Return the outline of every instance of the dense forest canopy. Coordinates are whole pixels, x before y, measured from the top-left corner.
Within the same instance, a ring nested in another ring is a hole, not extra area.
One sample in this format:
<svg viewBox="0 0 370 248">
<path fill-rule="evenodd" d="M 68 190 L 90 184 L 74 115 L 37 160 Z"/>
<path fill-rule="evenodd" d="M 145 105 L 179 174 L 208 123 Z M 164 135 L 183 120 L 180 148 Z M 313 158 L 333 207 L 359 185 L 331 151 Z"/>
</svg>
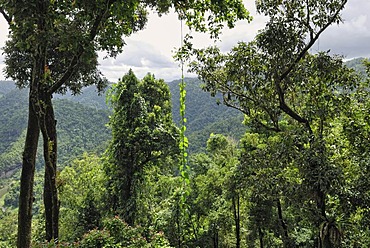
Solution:
<svg viewBox="0 0 370 248">
<path fill-rule="evenodd" d="M 122 73 L 122 79 L 110 86 L 106 94 L 107 105 L 88 88 L 85 94 L 80 94 L 84 86 L 95 84 L 99 93 L 107 82 L 97 69 L 97 50 L 107 50 L 112 56 L 122 51 L 123 37 L 144 28 L 148 7 L 164 15 L 172 6 L 190 27 L 217 37 L 224 23 L 232 27 L 237 19 L 250 17 L 239 1 L 75 1 L 71 3 L 62 1 L 8 2 L 0 0 L 1 13 L 9 23 L 11 31 L 5 50 L 7 66 L 6 72 L 23 91 L 8 83 L 0 85 L 0 111 L 4 117 L 0 122 L 0 247 L 43 247 L 47 246 L 72 247 L 364 247 L 370 246 L 369 217 L 369 108 L 370 61 L 364 60 L 343 61 L 342 57 L 323 52 L 312 54 L 309 50 L 330 25 L 342 22 L 341 14 L 347 0 L 313 1 L 256 1 L 257 11 L 268 18 L 266 25 L 251 42 L 238 42 L 228 53 L 216 47 L 194 49 L 189 35 L 175 57 L 181 61 L 190 61 L 190 68 L 202 79 L 181 79 L 167 84 L 150 73 L 140 80 L 132 71 Z M 83 30 L 76 34 L 76 26 Z M 187 89 L 187 103 L 184 98 Z"/>
</svg>

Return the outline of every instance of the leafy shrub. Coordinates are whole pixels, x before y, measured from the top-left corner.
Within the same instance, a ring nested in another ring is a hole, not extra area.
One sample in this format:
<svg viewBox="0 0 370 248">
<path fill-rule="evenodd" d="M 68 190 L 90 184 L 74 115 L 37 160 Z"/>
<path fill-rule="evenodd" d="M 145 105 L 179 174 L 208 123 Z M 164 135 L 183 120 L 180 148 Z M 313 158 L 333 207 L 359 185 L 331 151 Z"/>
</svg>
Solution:
<svg viewBox="0 0 370 248">
<path fill-rule="evenodd" d="M 77 246 L 77 247 L 90 248 L 96 248 L 115 247 L 120 247 L 115 245 L 114 238 L 111 237 L 109 231 L 105 230 L 100 230 L 94 229 L 85 234 L 81 242 Z"/>
<path fill-rule="evenodd" d="M 170 247 L 168 242 L 164 237 L 163 233 L 157 233 L 150 231 L 148 231 L 141 227 L 132 227 L 116 216 L 116 217 L 105 220 L 103 224 L 104 228 L 103 230 L 93 230 L 86 234 L 84 236 L 80 243 L 80 247 L 88 248 L 97 247 L 114 247 L 143 248 L 161 248 Z"/>
</svg>

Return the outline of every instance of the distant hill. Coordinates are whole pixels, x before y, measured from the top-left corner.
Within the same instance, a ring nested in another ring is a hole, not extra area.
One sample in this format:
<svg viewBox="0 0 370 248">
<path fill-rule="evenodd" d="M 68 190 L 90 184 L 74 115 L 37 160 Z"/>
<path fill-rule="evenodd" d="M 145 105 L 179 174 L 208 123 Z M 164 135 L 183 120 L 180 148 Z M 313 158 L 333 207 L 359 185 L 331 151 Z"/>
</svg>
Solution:
<svg viewBox="0 0 370 248">
<path fill-rule="evenodd" d="M 0 81 L 0 98 L 11 91 L 15 89 L 15 86 L 13 82 L 9 81 Z"/>
<path fill-rule="evenodd" d="M 0 86 L 0 91 L 5 93 L 0 99 L 0 154 L 4 152 L 12 143 L 16 141 L 26 127 L 27 125 L 27 96 L 28 94 L 26 90 L 21 90 L 13 88 L 13 90 L 7 90 L 10 88 L 10 84 L 6 84 L 2 83 Z M 2 86 L 7 85 L 4 87 Z"/>
<path fill-rule="evenodd" d="M 56 120 L 57 118 L 58 146 L 59 152 L 58 163 L 62 164 L 68 161 L 72 158 L 80 155 L 85 151 L 103 151 L 107 142 L 110 138 L 110 132 L 106 126 L 109 114 L 108 110 L 99 109 L 65 99 L 54 99 Z M 28 95 L 27 90 L 14 89 L 8 92 L 0 98 L 0 114 L 2 117 L 0 120 L 0 177 L 7 171 L 17 168 L 21 165 L 21 155 L 23 150 L 27 120 L 27 99 Z M 42 165 L 42 150 L 40 145 L 38 157 L 38 166 Z"/>
<path fill-rule="evenodd" d="M 359 72 L 363 75 L 367 74 L 366 73 L 366 69 L 363 63 L 364 58 L 356 58 L 345 62 L 346 65 L 350 68 L 354 69 Z"/>
<path fill-rule="evenodd" d="M 187 128 L 186 134 L 189 140 L 189 148 L 190 152 L 198 152 L 204 150 L 207 141 L 211 133 L 218 133 L 230 136 L 238 140 L 245 131 L 245 127 L 242 123 L 243 119 L 243 114 L 236 110 L 228 107 L 222 104 L 217 104 L 218 101 L 222 102 L 220 96 L 212 97 L 209 93 L 202 90 L 202 83 L 199 79 L 193 78 L 185 78 L 187 95 L 186 96 L 186 110 L 185 112 L 187 120 L 186 124 Z M 172 95 L 173 113 L 173 118 L 176 123 L 180 123 L 179 104 L 179 85 L 182 80 L 175 80 L 168 83 Z"/>
<path fill-rule="evenodd" d="M 88 86 L 90 87 L 87 87 L 82 90 L 82 94 L 77 95 L 73 95 L 70 93 L 68 93 L 64 95 L 55 95 L 54 98 L 57 99 L 65 99 L 78 103 L 82 104 L 86 106 L 98 109 L 105 109 L 107 110 L 108 108 L 106 104 L 106 91 L 102 92 L 99 93 L 96 88 L 96 87 L 92 86 Z"/>
</svg>

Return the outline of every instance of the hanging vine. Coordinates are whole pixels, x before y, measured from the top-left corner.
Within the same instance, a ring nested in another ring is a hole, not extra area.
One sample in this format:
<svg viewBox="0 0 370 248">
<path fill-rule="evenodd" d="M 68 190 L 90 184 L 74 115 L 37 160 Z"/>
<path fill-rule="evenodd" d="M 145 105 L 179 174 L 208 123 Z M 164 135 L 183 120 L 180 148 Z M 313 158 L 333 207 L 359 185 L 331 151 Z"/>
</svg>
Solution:
<svg viewBox="0 0 370 248">
<path fill-rule="evenodd" d="M 188 206 L 186 202 L 188 197 L 190 194 L 190 179 L 189 174 L 190 168 L 188 164 L 188 140 L 185 134 L 186 130 L 186 124 L 187 120 L 185 116 L 186 104 L 186 83 L 184 79 L 184 55 L 187 56 L 184 52 L 183 39 L 184 41 L 183 32 L 183 26 L 182 19 L 180 16 L 181 28 L 181 47 L 179 51 L 176 55 L 181 67 L 181 82 L 179 83 L 180 99 L 180 105 L 179 109 L 180 113 L 180 141 L 179 146 L 180 152 L 179 171 L 181 183 L 178 191 L 177 192 L 178 200 L 178 204 L 179 210 L 177 214 L 178 247 L 181 248 L 183 240 L 182 229 L 182 225 L 188 217 Z"/>
<path fill-rule="evenodd" d="M 188 158 L 187 160 L 188 155 L 187 151 L 188 147 L 188 140 L 185 134 L 186 130 L 186 122 L 187 120 L 185 116 L 186 102 L 186 84 L 184 80 L 183 72 L 182 73 L 182 77 L 181 81 L 179 85 L 180 89 L 180 111 L 181 121 L 180 138 L 180 142 L 179 146 L 181 154 L 180 165 L 179 169 L 182 181 L 181 198 L 181 204 L 180 204 L 182 208 L 184 207 L 186 200 L 187 197 L 190 193 L 187 186 L 190 184 L 190 180 L 189 175 L 190 168 L 188 164 Z M 182 70 L 183 71 L 183 67 Z"/>
</svg>

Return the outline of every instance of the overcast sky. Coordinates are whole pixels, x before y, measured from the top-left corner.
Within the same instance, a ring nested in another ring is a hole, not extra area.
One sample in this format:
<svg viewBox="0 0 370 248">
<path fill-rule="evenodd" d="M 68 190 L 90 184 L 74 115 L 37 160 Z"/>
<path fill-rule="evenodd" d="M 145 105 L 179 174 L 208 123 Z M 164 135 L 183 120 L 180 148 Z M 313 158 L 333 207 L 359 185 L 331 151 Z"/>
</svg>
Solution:
<svg viewBox="0 0 370 248">
<path fill-rule="evenodd" d="M 160 18 L 155 15 L 151 15 L 145 30 L 139 32 L 126 39 L 127 46 L 124 49 L 123 53 L 115 59 L 100 59 L 100 68 L 103 73 L 110 81 L 115 82 L 122 77 L 131 67 L 139 78 L 143 77 L 148 72 L 154 73 L 157 78 L 162 78 L 168 81 L 181 78 L 181 71 L 179 66 L 172 57 L 174 49 L 180 47 L 181 37 L 181 25 L 175 14 L 169 14 Z M 344 23 L 339 25 L 334 25 L 324 32 L 318 43 L 312 48 L 314 52 L 320 50 L 324 51 L 330 49 L 332 53 L 343 55 L 347 59 L 358 57 L 370 57 L 370 0 L 348 0 L 348 4 L 343 12 Z M 263 28 L 266 18 L 254 15 L 254 6 L 250 0 L 245 0 L 247 7 L 252 13 L 254 20 L 249 24 L 244 21 L 239 21 L 234 29 L 224 31 L 219 45 L 223 51 L 227 51 L 239 41 L 250 41 L 259 29 Z M 0 19 L 0 47 L 2 47 L 7 37 L 7 26 L 2 16 Z M 212 43 L 205 35 L 196 35 L 194 42 L 197 47 L 206 47 Z M 5 79 L 2 71 L 4 67 L 3 62 L 3 56 L 1 53 L 0 58 L 0 80 Z"/>
</svg>

